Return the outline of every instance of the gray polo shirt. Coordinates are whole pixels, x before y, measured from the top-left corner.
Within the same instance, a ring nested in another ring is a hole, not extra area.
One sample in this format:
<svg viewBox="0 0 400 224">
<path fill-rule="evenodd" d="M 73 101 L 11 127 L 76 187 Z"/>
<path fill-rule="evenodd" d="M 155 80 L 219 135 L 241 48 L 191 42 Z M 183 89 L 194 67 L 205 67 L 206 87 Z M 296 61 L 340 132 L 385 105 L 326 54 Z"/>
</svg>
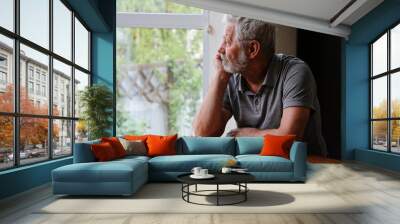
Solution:
<svg viewBox="0 0 400 224">
<path fill-rule="evenodd" d="M 309 153 L 310 152 L 326 155 L 326 145 L 321 132 L 321 125 L 320 108 L 317 96 L 316 84 L 312 72 L 306 63 L 296 57 L 280 54 L 276 54 L 271 59 L 267 73 L 260 89 L 256 94 L 250 91 L 244 78 L 239 74 L 232 75 L 228 83 L 223 102 L 225 108 L 231 112 L 237 124 L 238 128 L 251 127 L 261 129 L 272 129 L 279 128 L 283 110 L 288 107 L 296 107 L 298 106 L 310 108 L 311 112 L 309 120 L 304 133 L 304 139 L 308 144 Z"/>
</svg>

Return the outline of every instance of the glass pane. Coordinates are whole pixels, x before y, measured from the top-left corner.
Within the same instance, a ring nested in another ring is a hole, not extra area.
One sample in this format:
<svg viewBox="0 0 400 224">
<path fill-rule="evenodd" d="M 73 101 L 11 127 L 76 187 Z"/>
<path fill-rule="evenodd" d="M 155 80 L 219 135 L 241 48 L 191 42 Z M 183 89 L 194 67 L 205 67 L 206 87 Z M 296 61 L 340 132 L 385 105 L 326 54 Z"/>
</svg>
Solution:
<svg viewBox="0 0 400 224">
<path fill-rule="evenodd" d="M 88 140 L 88 129 L 85 121 L 83 120 L 79 120 L 75 122 L 75 143 L 79 142 L 83 142 Z"/>
<path fill-rule="evenodd" d="M 14 13 L 13 0 L 1 0 L 0 3 L 0 26 L 7 29 L 11 31 L 14 31 L 13 24 Z"/>
<path fill-rule="evenodd" d="M 372 131 L 373 149 L 385 151 L 387 151 L 387 121 L 373 121 L 372 124 Z"/>
<path fill-rule="evenodd" d="M 48 119 L 39 118 L 21 117 L 20 120 L 20 164 L 25 164 L 37 162 L 43 160 L 49 159 L 48 146 Z"/>
<path fill-rule="evenodd" d="M 13 118 L 9 116 L 0 116 L 0 166 L 0 170 L 3 169 L 7 168 L 12 167 L 14 163 L 13 144 Z"/>
<path fill-rule="evenodd" d="M 48 113 L 49 100 L 48 87 L 48 66 L 49 58 L 48 56 L 22 44 L 21 43 L 21 48 L 20 79 L 21 84 L 20 95 L 20 107 L 21 113 L 30 114 L 34 114 L 47 115 Z"/>
<path fill-rule="evenodd" d="M 135 12 L 158 13 L 188 13 L 199 14 L 203 13 L 203 10 L 198 8 L 190 7 L 180 4 L 173 3 L 172 1 L 166 0 L 148 0 L 144 1 L 140 0 L 117 0 L 117 12 Z"/>
<path fill-rule="evenodd" d="M 89 86 L 89 75 L 80 71 L 81 70 L 75 69 L 75 117 L 79 117 L 81 113 L 80 102 L 80 97 L 81 93 L 85 88 L 85 87 Z"/>
<path fill-rule="evenodd" d="M 372 118 L 387 118 L 387 77 L 385 76 L 380 78 L 373 80 L 373 88 L 372 90 L 373 94 L 373 114 Z"/>
<path fill-rule="evenodd" d="M 69 60 L 72 60 L 71 55 L 71 50 L 72 42 L 71 44 L 72 32 L 72 24 L 71 20 L 72 16 L 72 12 L 59 0 L 53 0 L 53 18 L 54 16 L 53 25 L 53 51 Z"/>
<path fill-rule="evenodd" d="M 400 118 L 400 76 L 400 72 L 396 73 L 391 75 L 391 116 L 393 117 Z"/>
<path fill-rule="evenodd" d="M 373 76 L 380 74 L 387 71 L 387 34 L 385 34 L 375 42 L 372 46 L 373 50 L 372 54 L 373 54 L 372 58 Z"/>
<path fill-rule="evenodd" d="M 400 153 L 400 120 L 394 120 L 392 121 L 391 122 L 391 143 L 391 151 L 393 152 Z"/>
<path fill-rule="evenodd" d="M 86 29 L 76 17 L 75 20 L 75 63 L 86 69 L 89 69 L 89 33 Z"/>
<path fill-rule="evenodd" d="M 53 136 L 52 134 L 53 140 L 53 157 L 59 157 L 72 154 L 72 121 L 70 120 L 53 120 Z"/>
<path fill-rule="evenodd" d="M 13 40 L 2 35 L 0 35 L 0 112 L 14 112 L 14 89 L 13 56 Z"/>
<path fill-rule="evenodd" d="M 400 66 L 400 24 L 391 30 L 391 69 L 399 68 Z"/>
<path fill-rule="evenodd" d="M 59 61 L 54 59 L 53 62 L 53 72 L 54 70 L 53 77 L 53 115 L 65 117 L 72 117 L 72 78 L 71 71 L 72 73 L 71 67 Z"/>
<path fill-rule="evenodd" d="M 49 45 L 49 0 L 34 0 L 36 1 L 28 0 L 20 0 L 20 32 L 22 36 L 31 41 L 47 49 Z"/>
<path fill-rule="evenodd" d="M 149 29 L 141 28 L 131 29 L 119 28 L 117 32 L 117 134 L 134 133 L 145 133 L 168 134 L 179 133 L 179 135 L 192 135 L 192 121 L 201 101 L 202 85 L 202 78 L 203 36 L 204 32 L 200 30 L 174 29 Z"/>
</svg>

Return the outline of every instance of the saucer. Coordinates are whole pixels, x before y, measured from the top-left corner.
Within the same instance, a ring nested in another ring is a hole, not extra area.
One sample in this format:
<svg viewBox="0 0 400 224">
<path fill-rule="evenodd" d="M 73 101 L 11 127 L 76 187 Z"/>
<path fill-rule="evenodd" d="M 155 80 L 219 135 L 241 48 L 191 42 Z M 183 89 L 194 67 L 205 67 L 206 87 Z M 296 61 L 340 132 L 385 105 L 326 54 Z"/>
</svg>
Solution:
<svg viewBox="0 0 400 224">
<path fill-rule="evenodd" d="M 190 174 L 190 178 L 197 179 L 210 179 L 215 177 L 215 176 L 211 174 L 203 175 L 196 175 L 192 174 L 191 176 Z"/>
</svg>

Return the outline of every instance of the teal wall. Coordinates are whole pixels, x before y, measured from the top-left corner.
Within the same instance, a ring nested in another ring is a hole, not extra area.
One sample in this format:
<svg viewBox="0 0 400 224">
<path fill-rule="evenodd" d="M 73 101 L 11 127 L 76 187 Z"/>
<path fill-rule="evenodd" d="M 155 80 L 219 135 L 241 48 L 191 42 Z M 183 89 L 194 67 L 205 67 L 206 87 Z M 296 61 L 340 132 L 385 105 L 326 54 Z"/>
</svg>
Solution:
<svg viewBox="0 0 400 224">
<path fill-rule="evenodd" d="M 93 75 L 92 80 L 93 83 L 99 83 L 104 84 L 112 90 L 113 94 L 114 105 L 113 110 L 113 125 L 108 129 L 111 135 L 115 136 L 116 132 L 116 90 L 115 86 L 116 80 L 115 46 L 116 32 L 116 4 L 115 0 L 102 0 L 98 2 L 98 7 L 106 23 L 108 24 L 109 30 L 108 32 L 98 32 L 96 31 L 92 32 L 92 65 L 91 67 Z"/>
<path fill-rule="evenodd" d="M 102 83 L 107 85 L 115 94 L 115 46 L 115 21 L 116 19 L 115 0 L 67 0 L 71 7 L 76 11 L 86 24 L 92 30 L 92 50 L 91 55 L 92 59 L 91 69 L 93 74 L 92 79 L 92 83 Z M 0 199 L 16 194 L 47 183 L 51 181 L 51 171 L 56 168 L 62 166 L 72 163 L 72 157 L 55 160 L 0 172 Z M 110 132 L 115 133 L 115 126 L 110 128 Z M 113 118 L 115 125 L 115 115 Z"/>
<path fill-rule="evenodd" d="M 385 0 L 385 1 L 353 25 L 351 34 L 348 40 L 343 44 L 344 57 L 344 74 L 343 85 L 342 130 L 343 137 L 342 146 L 342 158 L 346 160 L 356 160 L 394 170 L 398 170 L 400 166 L 400 157 L 393 155 L 389 155 L 391 159 L 384 153 L 369 150 L 369 102 L 369 43 L 393 25 L 400 21 L 400 0 Z"/>
<path fill-rule="evenodd" d="M 48 183 L 51 179 L 51 171 L 56 168 L 62 166 L 67 165 L 72 163 L 72 157 L 57 160 L 49 161 L 43 163 L 26 166 L 10 170 L 0 172 L 0 199 L 22 192 L 41 185 Z"/>
</svg>

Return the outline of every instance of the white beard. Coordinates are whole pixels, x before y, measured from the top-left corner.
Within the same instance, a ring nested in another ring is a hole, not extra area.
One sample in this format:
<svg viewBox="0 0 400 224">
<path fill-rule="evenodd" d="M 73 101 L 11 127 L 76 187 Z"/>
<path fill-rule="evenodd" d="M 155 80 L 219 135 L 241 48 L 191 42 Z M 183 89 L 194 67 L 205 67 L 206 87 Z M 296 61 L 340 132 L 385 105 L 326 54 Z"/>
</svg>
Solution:
<svg viewBox="0 0 400 224">
<path fill-rule="evenodd" d="M 241 49 L 238 56 L 237 63 L 234 63 L 230 61 L 229 60 L 224 54 L 221 54 L 222 63 L 223 67 L 226 72 L 234 74 L 235 73 L 242 73 L 245 69 L 247 66 L 249 61 L 244 51 L 244 50 Z"/>
</svg>

